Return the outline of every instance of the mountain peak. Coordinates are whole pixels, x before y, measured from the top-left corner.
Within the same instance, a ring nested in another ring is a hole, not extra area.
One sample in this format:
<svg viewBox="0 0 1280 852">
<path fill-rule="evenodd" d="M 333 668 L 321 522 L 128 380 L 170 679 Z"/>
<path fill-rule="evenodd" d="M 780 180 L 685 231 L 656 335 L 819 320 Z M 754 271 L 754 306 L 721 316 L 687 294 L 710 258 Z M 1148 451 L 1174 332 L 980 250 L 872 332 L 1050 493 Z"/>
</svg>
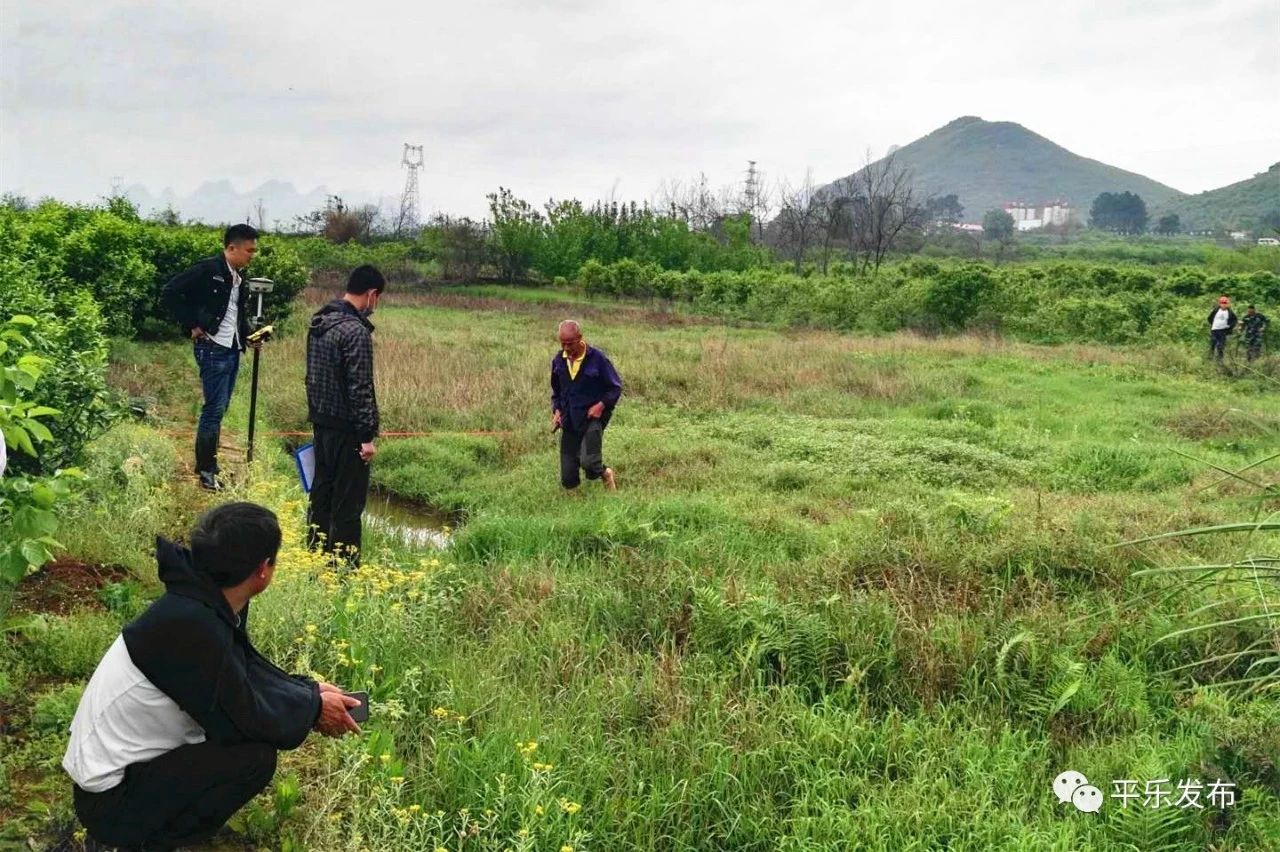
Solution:
<svg viewBox="0 0 1280 852">
<path fill-rule="evenodd" d="M 917 191 L 925 197 L 956 194 L 964 208 L 963 220 L 980 223 L 986 211 L 1002 208 L 1007 201 L 1016 199 L 1033 204 L 1062 199 L 1083 215 L 1099 193 L 1129 191 L 1139 194 L 1151 209 L 1182 195 L 1176 190 L 1148 178 L 1077 155 L 1016 122 L 987 120 L 967 114 L 900 148 L 894 154 L 896 164 L 911 171 Z"/>
</svg>

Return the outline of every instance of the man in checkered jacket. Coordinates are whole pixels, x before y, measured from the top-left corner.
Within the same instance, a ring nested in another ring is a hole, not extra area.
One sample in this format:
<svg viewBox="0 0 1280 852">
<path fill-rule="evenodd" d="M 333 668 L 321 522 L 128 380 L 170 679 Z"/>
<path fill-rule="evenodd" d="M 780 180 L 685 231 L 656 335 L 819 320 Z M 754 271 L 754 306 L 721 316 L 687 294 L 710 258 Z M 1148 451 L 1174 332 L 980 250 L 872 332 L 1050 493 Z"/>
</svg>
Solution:
<svg viewBox="0 0 1280 852">
<path fill-rule="evenodd" d="M 356 564 L 361 544 L 361 522 L 369 485 L 369 464 L 376 451 L 374 442 L 379 430 L 379 415 L 374 386 L 372 326 L 369 320 L 387 283 L 376 267 L 366 265 L 353 269 L 343 296 L 328 303 L 312 316 L 308 335 L 306 384 L 310 422 L 314 425 L 315 472 L 310 495 L 310 546 L 341 554 Z"/>
</svg>

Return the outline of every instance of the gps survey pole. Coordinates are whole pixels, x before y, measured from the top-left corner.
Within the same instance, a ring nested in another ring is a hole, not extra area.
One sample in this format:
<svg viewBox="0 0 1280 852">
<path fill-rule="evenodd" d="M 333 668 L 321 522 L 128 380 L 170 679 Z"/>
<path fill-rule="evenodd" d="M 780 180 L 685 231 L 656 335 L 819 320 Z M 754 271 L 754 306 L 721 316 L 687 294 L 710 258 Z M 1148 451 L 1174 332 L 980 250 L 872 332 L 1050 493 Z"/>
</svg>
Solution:
<svg viewBox="0 0 1280 852">
<path fill-rule="evenodd" d="M 263 295 L 272 291 L 274 283 L 271 279 L 261 278 L 253 278 L 248 281 L 249 293 L 257 295 L 257 312 L 250 322 L 253 330 L 248 339 L 253 349 L 253 358 L 246 461 L 252 463 L 253 455 L 261 344 L 269 339 L 274 330 L 272 326 L 263 324 Z"/>
</svg>

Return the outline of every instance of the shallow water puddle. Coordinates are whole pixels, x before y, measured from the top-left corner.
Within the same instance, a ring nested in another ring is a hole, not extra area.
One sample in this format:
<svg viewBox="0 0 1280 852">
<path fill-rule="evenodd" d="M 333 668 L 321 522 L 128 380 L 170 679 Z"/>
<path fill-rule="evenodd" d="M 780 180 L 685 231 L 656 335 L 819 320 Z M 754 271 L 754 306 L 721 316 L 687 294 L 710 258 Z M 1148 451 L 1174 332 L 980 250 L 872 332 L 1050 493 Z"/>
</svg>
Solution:
<svg viewBox="0 0 1280 852">
<path fill-rule="evenodd" d="M 451 520 L 448 515 L 435 509 L 398 498 L 390 492 L 375 488 L 370 493 L 364 517 L 367 528 L 411 548 L 439 550 L 448 547 L 450 540 Z"/>
</svg>

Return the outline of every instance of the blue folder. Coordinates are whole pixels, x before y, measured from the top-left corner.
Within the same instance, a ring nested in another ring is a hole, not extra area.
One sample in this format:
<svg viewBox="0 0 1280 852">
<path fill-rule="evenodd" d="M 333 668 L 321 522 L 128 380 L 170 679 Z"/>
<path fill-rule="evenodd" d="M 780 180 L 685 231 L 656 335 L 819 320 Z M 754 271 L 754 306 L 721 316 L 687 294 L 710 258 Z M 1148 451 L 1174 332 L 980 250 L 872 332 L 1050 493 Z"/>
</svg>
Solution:
<svg viewBox="0 0 1280 852">
<path fill-rule="evenodd" d="M 315 471 L 315 455 L 313 443 L 306 443 L 298 448 L 293 454 L 302 488 L 305 493 L 309 493 L 311 489 Z"/>
</svg>

